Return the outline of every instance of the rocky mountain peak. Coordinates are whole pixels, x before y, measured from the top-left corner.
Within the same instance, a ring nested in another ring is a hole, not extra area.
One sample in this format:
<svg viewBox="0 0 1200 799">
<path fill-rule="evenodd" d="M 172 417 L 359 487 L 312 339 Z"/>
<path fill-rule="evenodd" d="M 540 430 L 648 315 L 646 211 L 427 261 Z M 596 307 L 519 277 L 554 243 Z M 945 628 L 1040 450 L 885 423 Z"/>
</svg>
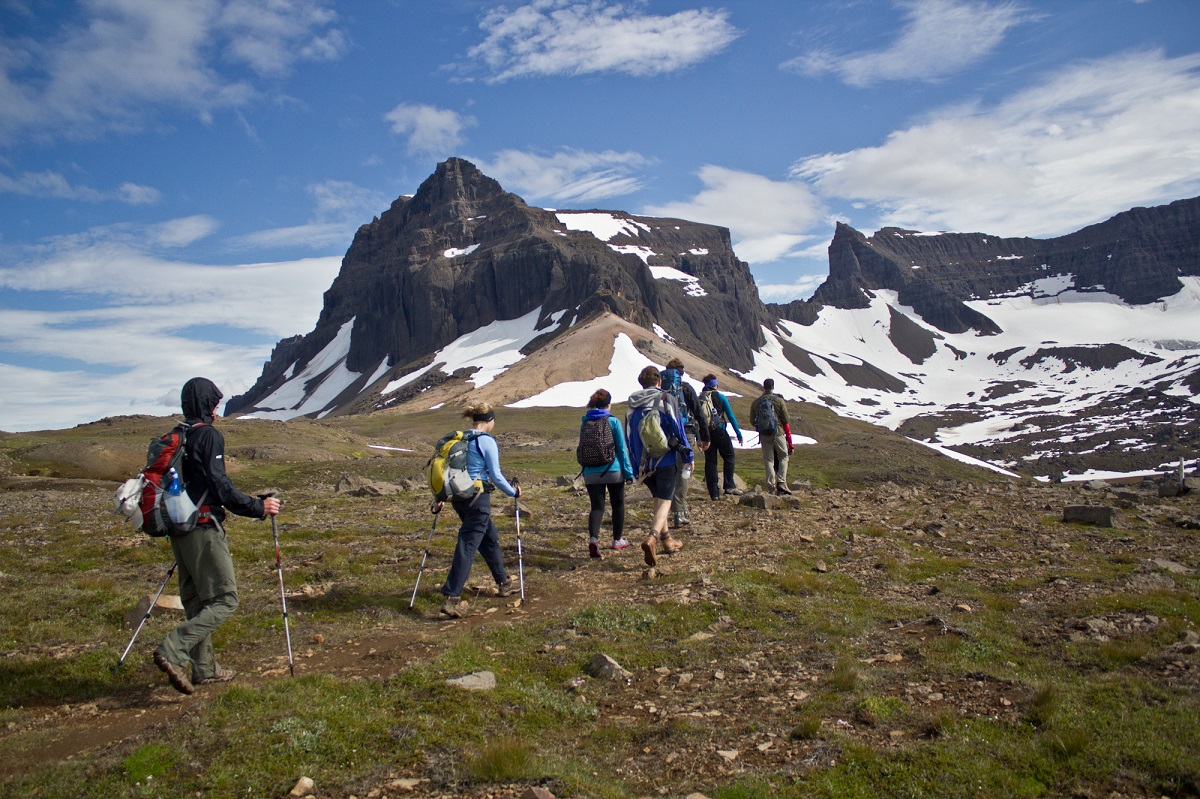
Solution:
<svg viewBox="0 0 1200 799">
<path fill-rule="evenodd" d="M 522 351 L 531 352 L 586 319 L 610 312 L 715 364 L 748 371 L 753 365 L 753 349 L 763 343 L 762 328 L 772 324 L 746 265 L 734 256 L 727 229 L 682 220 L 642 217 L 616 211 L 550 211 L 531 207 L 467 161 L 455 158 L 442 162 L 412 197 L 397 199 L 387 211 L 358 231 L 328 292 L 316 327 L 308 336 L 279 343 L 256 386 L 228 404 L 233 411 L 261 407 L 274 414 L 309 415 L 308 407 L 323 414 L 349 405 L 362 406 L 362 395 L 432 363 L 439 351 L 462 337 L 495 323 L 533 316 L 533 337 Z M 340 369 L 339 390 L 334 392 L 330 379 Z"/>
<path fill-rule="evenodd" d="M 517 197 L 506 192 L 498 182 L 482 173 L 472 162 L 459 158 L 451 158 L 438 165 L 434 172 L 421 185 L 408 203 L 408 212 L 413 215 L 422 215 L 435 224 L 472 219 L 478 217 L 498 203 L 524 202 Z"/>
</svg>

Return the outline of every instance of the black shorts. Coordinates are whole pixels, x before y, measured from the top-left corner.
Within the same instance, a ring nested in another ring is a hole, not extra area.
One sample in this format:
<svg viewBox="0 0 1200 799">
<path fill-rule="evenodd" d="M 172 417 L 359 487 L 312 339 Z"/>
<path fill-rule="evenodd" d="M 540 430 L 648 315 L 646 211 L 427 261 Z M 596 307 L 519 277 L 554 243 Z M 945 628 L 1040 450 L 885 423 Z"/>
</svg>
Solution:
<svg viewBox="0 0 1200 799">
<path fill-rule="evenodd" d="M 678 467 L 674 464 L 661 466 L 645 478 L 644 483 L 650 491 L 654 499 L 663 500 L 673 500 Z"/>
</svg>

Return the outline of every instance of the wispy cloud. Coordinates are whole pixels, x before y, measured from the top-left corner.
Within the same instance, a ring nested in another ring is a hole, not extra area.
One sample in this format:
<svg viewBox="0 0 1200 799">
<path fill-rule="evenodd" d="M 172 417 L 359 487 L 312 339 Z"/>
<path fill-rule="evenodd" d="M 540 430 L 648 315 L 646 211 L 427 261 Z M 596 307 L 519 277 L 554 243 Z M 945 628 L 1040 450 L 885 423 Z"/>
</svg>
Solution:
<svg viewBox="0 0 1200 799">
<path fill-rule="evenodd" d="M 765 263 L 797 255 L 802 244 L 811 237 L 807 232 L 825 219 L 820 201 L 807 185 L 796 181 L 775 181 L 761 175 L 709 165 L 699 170 L 699 176 L 706 188 L 688 201 L 647 207 L 646 212 L 651 215 L 674 217 L 724 226 L 730 229 L 735 250 L 739 257 L 750 263 Z"/>
<path fill-rule="evenodd" d="M 214 379 L 229 396 L 248 388 L 245 375 L 256 375 L 277 339 L 311 331 L 320 310 L 322 294 L 338 271 L 340 256 L 287 262 L 231 265 L 202 265 L 167 258 L 147 248 L 181 246 L 215 228 L 215 222 L 201 216 L 144 228 L 129 226 L 100 229 L 43 243 L 40 248 L 4 252 L 0 275 L 0 291 L 19 299 L 24 292 L 61 292 L 73 297 L 63 310 L 11 308 L 0 315 L 0 350 L 7 355 L 0 365 L 0 380 L 5 386 L 5 402 L 0 414 L 0 430 L 30 429 L 45 420 L 45 397 L 54 397 L 56 423 L 74 424 L 117 413 L 177 413 L 179 385 L 198 373 Z M 229 344 L 232 338 L 252 343 Z"/>
<path fill-rule="evenodd" d="M 245 105 L 259 92 L 247 79 L 224 74 L 222 66 L 242 63 L 259 76 L 277 77 L 288 72 L 297 61 L 336 58 L 348 44 L 327 4 L 313 0 L 275 0 L 267 4 L 242 0 L 195 2 L 188 0 L 97 0 L 79 5 L 82 16 L 49 42 L 0 35 L 0 144 L 28 138 L 88 138 L 114 130 L 140 129 L 164 107 L 182 108 L 207 119 L 214 110 Z"/>
<path fill-rule="evenodd" d="M 608 151 L 599 152 L 566 149 L 550 156 L 514 150 L 500 151 L 491 161 L 479 160 L 480 168 L 507 188 L 529 199 L 571 203 L 586 203 L 631 193 L 642 187 L 637 172 L 653 162 L 637 153 Z"/>
<path fill-rule="evenodd" d="M 893 44 L 885 50 L 841 55 L 829 50 L 813 51 L 785 63 L 784 68 L 815 76 L 831 73 L 850 85 L 863 87 L 883 81 L 902 80 L 936 81 L 984 58 L 998 47 L 1012 28 L 1029 18 L 1026 11 L 1017 3 L 992 3 L 973 0 L 910 0 L 897 5 L 905 10 L 906 24 Z"/>
<path fill-rule="evenodd" d="M 453 154 L 462 141 L 464 129 L 476 125 L 476 119 L 451 110 L 428 105 L 399 104 L 383 117 L 389 122 L 393 133 L 408 137 L 408 153 L 413 154 L 430 154 L 441 157 Z"/>
<path fill-rule="evenodd" d="M 390 200 L 380 192 L 358 186 L 352 182 L 331 180 L 311 185 L 306 188 L 315 200 L 313 215 L 305 224 L 264 230 L 232 238 L 227 244 L 237 249 L 259 247 L 266 248 L 303 247 L 318 250 L 333 246 L 343 250 L 349 246 L 357 229 L 364 223 L 387 208 Z"/>
<path fill-rule="evenodd" d="M 1168 59 L 1158 52 L 1126 54 L 1073 67 L 990 108 L 964 107 L 945 109 L 925 123 L 891 134 L 881 146 L 803 158 L 793 166 L 792 175 L 810 180 L 820 194 L 859 201 L 878 209 L 882 223 L 932 230 L 982 231 L 1002 235 L 1061 235 L 1139 204 L 1151 204 L 1200 194 L 1200 54 Z"/>
<path fill-rule="evenodd" d="M 793 300 L 804 299 L 812 295 L 821 284 L 827 278 L 827 274 L 807 274 L 798 276 L 792 283 L 780 284 L 763 284 L 758 286 L 760 298 L 765 302 L 772 302 L 785 304 Z"/>
<path fill-rule="evenodd" d="M 503 7 L 487 13 L 480 23 L 486 39 L 468 51 L 469 57 L 485 64 L 493 73 L 487 79 L 494 83 L 517 77 L 545 75 L 576 75 L 611 72 L 645 76 L 669 73 L 695 65 L 715 55 L 740 35 L 723 10 L 685 10 L 665 17 L 638 13 L 629 5 L 598 0 L 579 2 L 572 0 L 537 0 L 513 10 Z"/>
</svg>

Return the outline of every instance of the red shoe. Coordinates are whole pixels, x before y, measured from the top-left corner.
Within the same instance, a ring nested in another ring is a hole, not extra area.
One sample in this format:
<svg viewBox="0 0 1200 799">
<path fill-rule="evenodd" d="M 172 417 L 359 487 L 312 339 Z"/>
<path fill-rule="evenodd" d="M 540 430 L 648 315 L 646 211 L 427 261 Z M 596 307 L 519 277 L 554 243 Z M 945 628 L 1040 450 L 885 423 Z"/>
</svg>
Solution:
<svg viewBox="0 0 1200 799">
<path fill-rule="evenodd" d="M 599 551 L 598 542 L 593 541 L 589 543 L 589 556 L 592 558 L 598 559 L 602 557 Z"/>
</svg>

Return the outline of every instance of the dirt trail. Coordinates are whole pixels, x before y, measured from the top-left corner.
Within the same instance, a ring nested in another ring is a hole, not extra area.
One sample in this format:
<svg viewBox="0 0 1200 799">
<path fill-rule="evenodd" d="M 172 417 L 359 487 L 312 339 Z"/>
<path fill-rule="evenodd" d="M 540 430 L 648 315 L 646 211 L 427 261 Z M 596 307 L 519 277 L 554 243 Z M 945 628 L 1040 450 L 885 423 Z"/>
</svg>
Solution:
<svg viewBox="0 0 1200 799">
<path fill-rule="evenodd" d="M 469 617 L 452 621 L 440 614 L 436 603 L 425 613 L 414 612 L 400 623 L 387 624 L 345 640 L 315 642 L 304 626 L 303 596 L 288 599 L 294 649 L 295 675 L 328 674 L 344 678 L 389 679 L 412 662 L 432 659 L 463 631 L 496 624 L 518 624 L 614 596 L 652 592 L 651 586 L 638 580 L 646 568 L 638 546 L 618 552 L 606 549 L 602 560 L 588 559 L 586 551 L 554 555 L 572 562 L 566 570 L 526 571 L 526 599 L 521 603 L 518 596 L 502 599 L 494 595 L 494 586 L 480 582 L 480 571 L 487 580 L 486 568 L 477 561 L 464 596 L 471 605 Z M 290 677 L 286 654 L 253 662 L 227 655 L 222 662 L 238 671 L 234 683 L 199 686 L 192 696 L 180 695 L 149 662 L 153 641 L 147 642 L 145 629 L 121 668 L 144 668 L 152 681 L 143 689 L 122 692 L 95 702 L 44 706 L 37 717 L 15 729 L 0 732 L 0 739 L 16 733 L 36 737 L 39 743 L 0 763 L 0 780 L 24 773 L 40 765 L 94 755 L 154 728 L 200 709 L 232 685 L 255 686 Z M 660 560 L 659 573 L 686 567 L 688 561 L 703 562 L 714 543 L 695 536 L 691 550 Z M 525 529 L 526 557 L 536 553 L 538 533 Z M 436 586 L 422 582 L 421 597 L 435 596 Z"/>
<path fill-rule="evenodd" d="M 676 555 L 660 557 L 659 572 L 670 579 L 642 579 L 646 569 L 638 543 L 620 552 L 605 549 L 602 561 L 588 558 L 582 538 L 566 549 L 550 544 L 581 528 L 581 500 L 566 493 L 545 499 L 542 523 L 524 526 L 526 602 L 495 597 L 484 567 L 477 561 L 466 593 L 473 615 L 451 622 L 437 614 L 436 578 L 422 583 L 421 611 L 340 640 L 322 640 L 305 625 L 305 600 L 289 600 L 297 675 L 328 674 L 343 678 L 389 679 L 411 663 L 432 660 L 462 632 L 486 626 L 528 623 L 612 598 L 638 602 L 721 602 L 721 572 L 754 569 L 775 573 L 791 568 L 780 559 L 802 557 L 852 580 L 873 598 L 913 609 L 913 615 L 871 631 L 866 642 L 879 655 L 867 661 L 884 691 L 920 704 L 946 701 L 965 713 L 1019 719 L 1022 686 L 965 674 L 934 685 L 919 684 L 908 655 L 895 657 L 924 638 L 955 633 L 971 611 L 926 581 L 914 582 L 889 576 L 890 567 L 928 556 L 944 556 L 961 566 L 954 579 L 978 586 L 1018 581 L 1030 587 L 1015 596 L 1032 641 L 1093 634 L 1055 616 L 1056 610 L 1098 593 L 1152 590 L 1176 583 L 1158 567 L 1142 565 L 1122 584 L 1101 585 L 1066 577 L 1077 546 L 1117 562 L 1151 564 L 1155 558 L 1179 562 L 1192 573 L 1200 566 L 1200 549 L 1192 532 L 1178 528 L 1172 519 L 1197 517 L 1200 499 L 1165 507 L 1150 496 L 1125 512 L 1137 520 L 1140 549 L 1131 552 L 1135 537 L 1071 525 L 1047 525 L 1046 517 L 1079 500 L 1079 489 L 1050 486 L 948 486 L 802 493 L 797 507 L 766 511 L 695 498 L 690 526 L 677 533 L 686 546 Z M 58 760 L 100 755 L 188 712 L 199 712 L 229 685 L 202 686 L 189 698 L 175 693 L 148 660 L 150 644 L 140 640 L 125 667 L 145 670 L 147 686 L 84 705 L 45 707 L 0 734 L 33 742 L 0 765 L 0 780 Z M 747 709 L 794 705 L 829 668 L 805 650 L 784 651 L 768 640 L 759 663 L 719 664 L 720 675 L 694 675 L 698 686 L 703 679 L 703 706 L 685 689 L 664 696 L 662 684 L 679 676 L 638 675 L 629 691 L 612 692 L 599 701 L 604 717 L 616 718 L 721 715 L 735 719 Z M 223 661 L 240 672 L 235 685 L 255 686 L 289 678 L 285 654 L 231 653 Z M 1200 667 L 1169 652 L 1149 654 L 1139 667 L 1150 680 L 1200 688 Z M 813 753 L 782 740 L 743 743 L 745 763 L 770 768 L 802 761 Z M 853 732 L 872 745 L 891 747 L 908 731 L 858 723 Z M 1139 617 L 1083 620 L 1105 631 L 1150 623 Z M 710 761 L 684 754 L 672 768 L 708 774 Z M 629 506 L 633 518 L 645 518 L 644 491 L 635 489 Z M 510 534 L 503 534 L 509 566 L 516 558 Z M 643 529 L 626 529 L 629 541 L 640 542 Z M 411 586 L 396 586 L 406 605 Z M 662 768 L 647 757 L 646 774 Z M 405 562 L 415 571 L 419 558 Z"/>
</svg>

